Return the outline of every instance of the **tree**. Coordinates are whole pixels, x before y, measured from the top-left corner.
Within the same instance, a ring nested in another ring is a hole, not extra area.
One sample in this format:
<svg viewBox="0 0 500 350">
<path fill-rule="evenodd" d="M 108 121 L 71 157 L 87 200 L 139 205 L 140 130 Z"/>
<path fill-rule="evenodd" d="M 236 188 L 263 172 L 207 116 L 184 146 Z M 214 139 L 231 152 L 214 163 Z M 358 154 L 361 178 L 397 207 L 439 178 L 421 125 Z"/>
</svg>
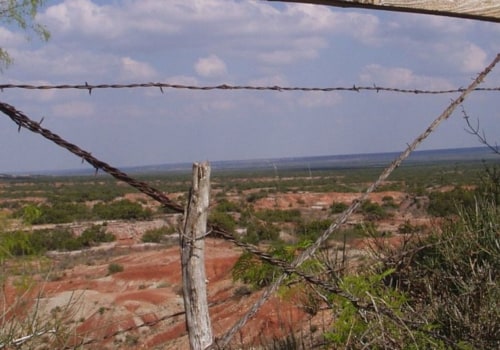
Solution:
<svg viewBox="0 0 500 350">
<path fill-rule="evenodd" d="M 43 0 L 0 0 L 0 24 L 14 25 L 25 31 L 34 33 L 38 37 L 44 41 L 47 41 L 50 37 L 50 33 L 45 26 L 36 22 L 36 16 L 40 8 L 44 5 L 45 1 Z M 11 64 L 13 60 L 8 51 L 1 47 L 0 48 L 0 73 Z"/>
</svg>

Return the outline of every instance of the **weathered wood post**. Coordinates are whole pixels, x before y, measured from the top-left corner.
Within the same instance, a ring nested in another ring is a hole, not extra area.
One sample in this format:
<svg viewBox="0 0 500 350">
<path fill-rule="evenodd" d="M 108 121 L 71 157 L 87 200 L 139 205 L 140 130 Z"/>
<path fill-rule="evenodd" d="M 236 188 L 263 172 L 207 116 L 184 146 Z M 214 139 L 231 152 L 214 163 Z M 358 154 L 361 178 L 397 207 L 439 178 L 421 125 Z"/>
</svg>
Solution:
<svg viewBox="0 0 500 350">
<path fill-rule="evenodd" d="M 181 249 L 181 260 L 183 284 L 183 296 L 186 315 L 186 324 L 189 336 L 190 347 L 194 350 L 204 349 L 212 344 L 213 338 L 208 307 L 206 289 L 206 279 L 204 255 L 204 237 L 206 233 L 209 201 L 210 183 L 210 165 L 206 162 L 200 164 L 194 162 L 193 167 L 192 185 L 184 218 L 183 228 L 180 239 Z"/>
</svg>

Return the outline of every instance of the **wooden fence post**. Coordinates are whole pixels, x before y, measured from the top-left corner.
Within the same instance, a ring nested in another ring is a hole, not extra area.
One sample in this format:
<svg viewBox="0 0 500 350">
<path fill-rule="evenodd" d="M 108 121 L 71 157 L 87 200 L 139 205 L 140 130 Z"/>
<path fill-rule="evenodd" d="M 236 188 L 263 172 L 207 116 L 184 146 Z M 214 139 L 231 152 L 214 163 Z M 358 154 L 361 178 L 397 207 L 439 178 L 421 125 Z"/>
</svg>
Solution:
<svg viewBox="0 0 500 350">
<path fill-rule="evenodd" d="M 206 287 L 206 279 L 204 255 L 204 237 L 206 233 L 209 201 L 210 183 L 210 164 L 206 163 L 193 163 L 193 171 L 192 186 L 184 218 L 183 228 L 180 239 L 181 249 L 181 260 L 183 284 L 183 296 L 186 315 L 186 324 L 188 332 L 191 350 L 205 349 L 212 344 L 213 338 L 207 300 Z"/>
</svg>

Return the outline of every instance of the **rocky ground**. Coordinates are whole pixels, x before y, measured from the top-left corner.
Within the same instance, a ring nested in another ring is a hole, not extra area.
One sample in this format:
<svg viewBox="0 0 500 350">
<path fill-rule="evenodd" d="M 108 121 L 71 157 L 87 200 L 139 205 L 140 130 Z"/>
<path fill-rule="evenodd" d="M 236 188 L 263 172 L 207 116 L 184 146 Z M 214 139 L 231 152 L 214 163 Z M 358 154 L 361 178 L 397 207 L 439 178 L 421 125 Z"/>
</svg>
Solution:
<svg viewBox="0 0 500 350">
<path fill-rule="evenodd" d="M 188 347 L 183 310 L 179 249 L 175 242 L 169 247 L 140 243 L 140 237 L 146 229 L 164 225 L 164 219 L 145 223 L 108 223 L 107 230 L 117 235 L 117 241 L 86 251 L 50 255 L 50 269 L 45 269 L 46 273 L 36 276 L 37 282 L 25 294 L 19 293 L 17 277 L 9 277 L 5 286 L 4 307 L 13 307 L 9 315 L 18 317 L 36 307 L 41 315 L 62 320 L 60 325 L 70 332 L 65 345 L 73 346 L 77 342 L 86 344 L 84 348 L 184 349 Z M 220 336 L 231 327 L 260 296 L 262 292 L 252 292 L 247 288 L 232 281 L 231 269 L 242 251 L 226 241 L 209 238 L 206 242 L 206 266 L 208 295 L 212 325 L 215 335 Z M 314 317 L 305 312 L 299 300 L 292 296 L 282 297 L 278 295 L 273 297 L 234 339 L 232 348 L 249 348 L 260 345 L 275 338 L 282 338 L 293 331 L 305 334 L 303 342 L 314 342 L 313 335 L 327 329 L 331 321 L 331 311 L 319 311 Z M 327 210 L 333 200 L 350 204 L 359 194 L 350 193 L 289 193 L 261 199 L 254 204 L 256 208 L 276 208 L 280 209 L 301 208 L 312 212 Z M 380 223 L 385 231 L 394 231 L 402 223 L 409 219 L 416 224 L 427 220 L 411 211 L 412 202 L 402 192 L 384 192 L 371 195 L 372 201 L 381 202 L 384 196 L 391 196 L 404 211 Z M 30 294 L 32 302 L 38 294 L 41 298 L 38 304 L 27 305 L 25 297 Z M 366 245 L 360 241 L 351 243 L 354 249 L 362 249 Z M 111 266 L 120 266 L 122 271 L 112 271 Z M 20 294 L 24 299 L 24 305 L 17 302 Z M 47 339 L 52 336 L 47 332 Z"/>
</svg>

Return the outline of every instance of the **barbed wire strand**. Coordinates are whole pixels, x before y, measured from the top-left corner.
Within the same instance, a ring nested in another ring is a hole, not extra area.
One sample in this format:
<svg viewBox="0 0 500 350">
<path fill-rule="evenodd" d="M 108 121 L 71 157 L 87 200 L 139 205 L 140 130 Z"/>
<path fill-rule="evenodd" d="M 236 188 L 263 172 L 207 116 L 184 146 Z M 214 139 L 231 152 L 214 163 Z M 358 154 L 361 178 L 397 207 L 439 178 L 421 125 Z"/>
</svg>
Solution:
<svg viewBox="0 0 500 350">
<path fill-rule="evenodd" d="M 308 249 L 291 264 L 279 259 L 277 259 L 253 246 L 239 241 L 230 233 L 220 228 L 212 226 L 212 230 L 223 238 L 249 251 L 261 259 L 281 268 L 285 272 L 275 284 L 279 286 L 286 275 L 294 273 L 313 284 L 319 285 L 331 292 L 344 297 L 356 306 L 363 308 L 368 307 L 357 305 L 357 299 L 333 285 L 298 270 L 300 264 L 314 254 L 318 247 L 348 218 L 375 188 L 382 181 L 410 154 L 397 160 L 387 169 L 392 168 L 389 172 L 385 171 L 381 176 L 367 191 L 359 200 L 355 201 L 327 231 Z M 161 192 L 145 183 L 132 178 L 119 170 L 99 160 L 77 146 L 66 141 L 49 130 L 40 126 L 41 122 L 34 122 L 21 112 L 8 104 L 0 102 L 0 110 L 12 119 L 18 126 L 20 131 L 22 126 L 33 132 L 38 133 L 86 161 L 97 170 L 101 169 L 119 180 L 123 181 L 161 203 L 167 208 L 179 213 L 184 211 L 182 206 L 172 201 Z M 460 97 L 455 102 L 462 101 L 467 94 L 474 90 L 485 90 L 475 88 L 484 78 L 498 61 L 500 54 L 494 62 L 483 71 L 469 88 L 465 89 Z M 407 150 L 411 151 L 438 126 L 433 124 L 415 141 L 419 141 L 411 149 L 412 143 Z M 276 287 L 267 289 L 261 299 L 261 306 L 269 297 Z M 242 320 L 246 319 L 238 329 L 242 327 L 246 322 L 260 307 L 254 310 L 256 303 Z M 232 329 L 217 342 L 217 346 L 224 346 L 224 342 L 228 342 L 232 336 L 228 337 Z M 287 90 L 292 89 L 306 91 L 332 91 L 331 89 L 283 88 Z M 449 117 L 456 106 L 450 109 L 453 104 L 440 116 L 443 120 Z M 262 90 L 280 90 L 280 87 L 258 87 Z M 104 86 L 91 86 L 86 83 L 85 87 L 91 93 L 92 88 L 99 88 Z M 223 88 L 219 87 L 204 87 L 203 89 Z M 354 91 L 359 88 L 354 87 L 349 89 Z M 379 88 L 365 88 L 374 90 Z M 134 87 L 129 85 L 124 87 Z M 240 89 L 245 87 L 235 87 Z M 418 93 L 427 93 L 423 91 Z"/>
<path fill-rule="evenodd" d="M 76 145 L 65 140 L 58 135 L 41 126 L 41 122 L 35 122 L 14 107 L 6 103 L 0 102 L 0 110 L 14 121 L 18 126 L 19 132 L 22 127 L 41 135 L 67 150 L 88 163 L 96 169 L 96 174 L 99 169 L 109 174 L 117 179 L 125 182 L 157 201 L 167 208 L 178 213 L 184 213 L 183 207 L 170 199 L 162 192 L 144 182 L 134 179 L 118 169 L 113 167 L 106 163 L 92 156 L 90 152 L 83 150 Z"/>
<path fill-rule="evenodd" d="M 145 194 L 160 202 L 166 207 L 177 212 L 181 212 L 179 204 L 174 203 L 161 193 L 147 184 L 136 180 L 90 155 L 89 153 L 63 139 L 49 130 L 41 127 L 39 122 L 35 122 L 19 111 L 12 106 L 0 102 L 0 110 L 10 117 L 19 127 L 23 127 L 41 135 L 85 160 L 97 169 L 103 170 L 116 178 L 129 184 Z M 334 285 L 299 270 L 295 268 L 285 261 L 274 257 L 267 253 L 263 252 L 253 245 L 239 241 L 233 234 L 215 225 L 209 224 L 210 230 L 212 233 L 248 251 L 264 261 L 280 268 L 284 273 L 297 275 L 310 283 L 320 286 L 329 292 L 334 293 L 348 300 L 358 309 L 362 309 L 368 311 L 371 309 L 371 304 L 359 304 L 357 298 Z M 167 315 L 156 320 L 129 327 L 104 336 L 100 338 L 84 339 L 83 337 L 79 345 L 87 345 L 101 340 L 105 340 L 113 336 L 140 328 L 146 326 L 152 326 L 168 318 L 177 316 L 183 314 L 183 312 L 171 315 Z"/>
<path fill-rule="evenodd" d="M 163 89 L 173 89 L 196 90 L 206 91 L 215 90 L 241 90 L 270 91 L 289 92 L 293 91 L 310 92 L 343 92 L 341 91 L 352 92 L 370 91 L 381 92 L 391 92 L 413 94 L 440 94 L 461 93 L 467 90 L 461 87 L 453 89 L 431 90 L 398 88 L 379 86 L 375 84 L 372 86 L 358 86 L 354 85 L 349 87 L 308 87 L 270 86 L 234 85 L 224 84 L 203 86 L 154 82 L 144 83 L 116 84 L 100 84 L 92 85 L 85 82 L 85 84 L 38 85 L 22 84 L 0 84 L 0 91 L 8 89 L 48 90 L 59 89 L 68 89 L 87 90 L 90 95 L 94 89 L 122 89 L 145 88 L 158 88 L 161 93 L 165 93 Z M 481 91 L 500 92 L 500 87 L 486 87 L 482 88 L 476 88 L 472 91 Z"/>
<path fill-rule="evenodd" d="M 31 131 L 39 134 L 85 160 L 94 167 L 108 173 L 118 179 L 125 182 L 161 203 L 166 207 L 177 212 L 182 212 L 182 206 L 173 202 L 162 193 L 145 183 L 136 180 L 123 173 L 117 169 L 95 158 L 88 152 L 83 150 L 58 136 L 49 130 L 41 127 L 41 122 L 35 122 L 12 106 L 5 103 L 0 102 L 0 110 L 14 121 L 20 128 L 23 127 Z M 209 223 L 209 230 L 213 234 L 222 238 L 248 251 L 256 256 L 261 260 L 278 267 L 288 274 L 295 274 L 302 278 L 310 283 L 320 286 L 325 290 L 343 297 L 351 302 L 357 309 L 370 310 L 371 304 L 363 305 L 358 303 L 358 299 L 334 285 L 294 268 L 291 264 L 283 260 L 276 258 L 269 254 L 261 251 L 255 246 L 240 241 L 231 233 L 218 226 Z M 148 325 L 151 326 L 173 315 L 151 322 L 130 327 L 126 329 L 100 338 L 82 339 L 83 344 L 88 344 L 107 339 L 112 336 Z"/>
<path fill-rule="evenodd" d="M 340 226 L 345 223 L 352 213 L 356 211 L 360 204 L 368 198 L 369 194 L 375 190 L 416 148 L 422 142 L 445 120 L 449 118 L 453 112 L 465 99 L 484 79 L 492 70 L 500 60 L 500 52 L 494 59 L 455 100 L 452 101 L 449 105 L 427 128 L 424 132 L 417 136 L 413 142 L 383 171 L 375 182 L 372 183 L 365 192 L 346 209 L 334 223 L 309 247 L 298 256 L 292 263 L 292 268 L 296 269 L 305 261 L 313 256 L 319 248 L 330 236 L 333 232 L 337 231 Z M 287 276 L 288 272 L 281 275 L 269 286 L 261 297 L 240 320 L 236 322 L 226 334 L 215 342 L 211 348 L 225 348 L 233 337 L 246 323 L 249 319 L 253 317 L 260 308 L 278 288 Z"/>
</svg>

